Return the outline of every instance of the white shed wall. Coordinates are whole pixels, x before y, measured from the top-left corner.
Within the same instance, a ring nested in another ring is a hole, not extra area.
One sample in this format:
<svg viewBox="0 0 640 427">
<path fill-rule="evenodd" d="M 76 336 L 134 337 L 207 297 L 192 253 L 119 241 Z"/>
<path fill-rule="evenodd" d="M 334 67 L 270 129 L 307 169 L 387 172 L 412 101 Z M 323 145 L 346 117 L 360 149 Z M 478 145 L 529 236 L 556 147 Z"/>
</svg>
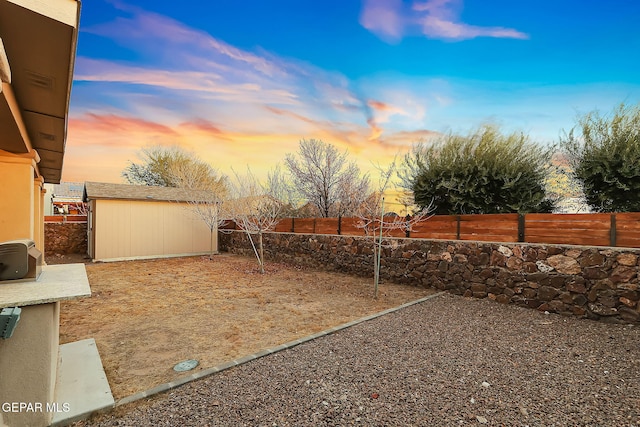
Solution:
<svg viewBox="0 0 640 427">
<path fill-rule="evenodd" d="M 203 254 L 210 253 L 210 232 L 206 224 L 191 211 L 186 203 L 154 201 L 110 200 L 96 200 L 92 207 L 94 219 L 93 231 L 94 235 L 92 239 L 94 246 L 93 259 L 97 261 L 165 257 Z M 214 232 L 214 243 L 213 250 L 217 252 L 217 232 Z"/>
</svg>

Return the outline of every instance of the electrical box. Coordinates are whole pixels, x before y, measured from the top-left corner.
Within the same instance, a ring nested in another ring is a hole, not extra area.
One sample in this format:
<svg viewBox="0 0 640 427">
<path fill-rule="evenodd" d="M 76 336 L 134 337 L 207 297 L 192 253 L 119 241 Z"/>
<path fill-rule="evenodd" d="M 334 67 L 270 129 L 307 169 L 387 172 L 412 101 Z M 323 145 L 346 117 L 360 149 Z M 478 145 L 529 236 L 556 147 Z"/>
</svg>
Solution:
<svg viewBox="0 0 640 427">
<path fill-rule="evenodd" d="M 5 308 L 1 309 L 0 314 L 0 338 L 5 339 L 9 338 L 12 336 L 18 322 L 20 318 L 21 310 L 19 307 L 14 307 L 10 308 Z"/>
<path fill-rule="evenodd" d="M 31 240 L 26 239 L 24 240 L 17 240 L 4 242 L 0 243 L 0 281 L 5 281 L 29 278 L 37 280 L 41 273 L 42 263 L 42 253 L 35 247 L 35 243 Z"/>
</svg>

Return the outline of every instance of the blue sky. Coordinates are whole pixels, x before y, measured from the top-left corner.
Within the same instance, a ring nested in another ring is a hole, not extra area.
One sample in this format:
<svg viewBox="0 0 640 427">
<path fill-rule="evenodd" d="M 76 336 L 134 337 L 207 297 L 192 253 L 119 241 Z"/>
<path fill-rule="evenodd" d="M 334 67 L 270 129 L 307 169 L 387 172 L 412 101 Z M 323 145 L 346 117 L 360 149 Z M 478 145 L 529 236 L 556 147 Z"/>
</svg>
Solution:
<svg viewBox="0 0 640 427">
<path fill-rule="evenodd" d="M 621 102 L 640 103 L 640 2 L 635 0 L 583 1 L 429 0 L 217 1 L 97 1 L 83 2 L 63 180 L 72 181 L 95 180 L 121 183 L 120 172 L 142 147 L 157 144 L 184 146 L 224 172 L 249 166 L 259 175 L 274 166 L 304 138 L 318 138 L 347 150 L 365 171 L 374 163 L 386 164 L 419 141 L 447 131 L 465 133 L 487 121 L 497 123 L 507 131 L 523 131 L 540 143 L 553 143 L 574 125 L 576 116 L 596 109 L 606 113 Z"/>
</svg>

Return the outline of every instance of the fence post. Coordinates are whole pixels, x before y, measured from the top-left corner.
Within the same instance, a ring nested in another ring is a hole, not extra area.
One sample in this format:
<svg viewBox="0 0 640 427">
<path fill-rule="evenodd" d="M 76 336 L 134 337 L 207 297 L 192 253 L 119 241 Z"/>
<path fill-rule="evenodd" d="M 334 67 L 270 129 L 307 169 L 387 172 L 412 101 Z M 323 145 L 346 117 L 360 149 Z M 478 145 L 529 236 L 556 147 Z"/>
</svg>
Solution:
<svg viewBox="0 0 640 427">
<path fill-rule="evenodd" d="M 295 218 L 291 218 L 291 233 L 295 233 Z"/>
<path fill-rule="evenodd" d="M 460 240 L 460 222 L 461 218 L 460 215 L 456 215 L 457 226 L 456 229 L 456 240 Z"/>
<path fill-rule="evenodd" d="M 341 220 L 342 218 L 340 214 L 338 217 L 338 225 L 337 234 L 340 235 L 341 235 Z"/>
<path fill-rule="evenodd" d="M 313 233 L 311 234 L 316 234 L 316 219 L 318 219 L 314 217 L 313 220 Z"/>
<path fill-rule="evenodd" d="M 411 217 L 408 213 L 405 218 L 406 222 L 405 227 L 405 234 L 406 238 L 410 238 L 410 225 Z"/>
<path fill-rule="evenodd" d="M 617 241 L 616 243 L 617 237 L 617 232 L 616 228 L 617 228 L 616 220 L 616 216 L 615 214 L 611 214 L 610 219 L 610 246 L 614 247 L 617 246 Z"/>
<path fill-rule="evenodd" d="M 525 215 L 523 214 L 518 214 L 518 242 L 524 242 L 525 240 Z"/>
</svg>

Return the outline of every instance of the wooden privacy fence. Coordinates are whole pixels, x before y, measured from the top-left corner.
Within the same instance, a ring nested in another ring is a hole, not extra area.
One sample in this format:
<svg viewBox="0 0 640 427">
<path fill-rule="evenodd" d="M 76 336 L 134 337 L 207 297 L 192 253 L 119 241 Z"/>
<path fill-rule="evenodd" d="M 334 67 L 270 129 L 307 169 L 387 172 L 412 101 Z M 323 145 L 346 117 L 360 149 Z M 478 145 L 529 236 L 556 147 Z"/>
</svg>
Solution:
<svg viewBox="0 0 640 427">
<path fill-rule="evenodd" d="M 470 240 L 494 242 L 518 242 L 599 246 L 611 246 L 640 248 L 640 213 L 589 213 L 585 214 L 497 214 L 471 215 L 437 215 L 413 224 L 410 229 L 404 228 L 390 230 L 383 234 L 393 237 L 425 238 L 451 240 Z M 274 231 L 313 234 L 366 235 L 359 218 L 340 217 L 338 218 L 287 218 L 280 220 Z M 224 228 L 229 229 L 236 229 L 235 224 L 230 220 Z M 396 221 L 404 221 L 401 217 Z"/>
</svg>

